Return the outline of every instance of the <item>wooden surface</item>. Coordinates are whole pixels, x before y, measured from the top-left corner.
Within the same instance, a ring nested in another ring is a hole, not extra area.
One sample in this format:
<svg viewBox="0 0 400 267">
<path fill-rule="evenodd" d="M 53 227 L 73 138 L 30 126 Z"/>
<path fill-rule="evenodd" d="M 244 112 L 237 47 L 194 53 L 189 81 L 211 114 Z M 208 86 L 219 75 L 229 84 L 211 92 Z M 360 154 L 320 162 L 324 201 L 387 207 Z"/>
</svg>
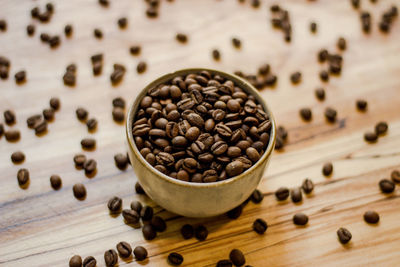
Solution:
<svg viewBox="0 0 400 267">
<path fill-rule="evenodd" d="M 4 137 L 0 138 L 0 266 L 66 266 L 71 255 L 94 256 L 100 266 L 104 266 L 103 252 L 124 240 L 135 246 L 142 245 L 150 251 L 147 266 L 166 266 L 166 256 L 175 250 L 184 256 L 184 266 L 214 266 L 218 260 L 227 258 L 231 249 L 238 248 L 244 252 L 247 263 L 256 266 L 397 266 L 400 258 L 400 190 L 388 196 L 379 193 L 378 181 L 400 166 L 400 22 L 396 21 L 390 35 L 381 34 L 376 27 L 377 18 L 395 1 L 380 0 L 376 5 L 362 0 L 363 9 L 372 11 L 374 26 L 371 35 L 362 34 L 358 14 L 347 1 L 283 1 L 282 6 L 288 9 L 293 23 L 293 43 L 284 43 L 282 32 L 274 30 L 269 23 L 270 13 L 267 8 L 272 2 L 264 2 L 258 10 L 237 1 L 193 0 L 179 0 L 162 3 L 159 18 L 151 20 L 146 18 L 144 1 L 120 0 L 112 2 L 109 8 L 100 7 L 95 0 L 54 1 L 57 10 L 50 24 L 37 24 L 35 37 L 27 37 L 25 28 L 31 21 L 29 10 L 36 5 L 44 5 L 46 1 L 14 1 L 0 0 L 0 16 L 8 21 L 8 31 L 0 34 L 0 53 L 11 60 L 10 79 L 0 81 L 0 111 L 13 108 L 17 115 L 17 124 L 13 127 L 21 130 L 22 138 L 18 143 L 7 143 Z M 289 141 L 283 152 L 275 152 L 259 188 L 266 196 L 261 204 L 248 204 L 239 220 L 230 220 L 224 216 L 200 220 L 180 217 L 161 209 L 145 197 L 136 195 L 133 188 L 136 178 L 132 170 L 119 171 L 112 162 L 114 154 L 126 151 L 124 127 L 112 122 L 111 99 L 120 95 L 131 103 L 142 87 L 166 72 L 187 67 L 209 67 L 231 72 L 238 70 L 253 74 L 266 61 L 280 78 L 276 89 L 263 89 L 262 94 L 275 114 L 278 125 L 285 125 L 289 131 Z M 151 242 L 144 241 L 141 231 L 124 224 L 122 216 L 110 217 L 106 205 L 109 198 L 115 195 L 122 197 L 126 208 L 134 198 L 155 207 L 156 213 L 167 220 L 167 230 Z M 326 84 L 326 101 L 318 103 L 312 91 L 321 84 L 317 75 L 322 67 L 316 60 L 316 52 L 323 47 L 335 52 L 335 42 L 340 35 L 348 40 L 348 48 L 344 53 L 343 74 Z M 26 125 L 26 118 L 45 109 L 51 96 L 58 96 L 63 104 L 47 134 L 39 139 Z M 72 157 L 81 152 L 80 139 L 91 135 L 97 139 L 97 150 L 84 154 L 98 161 L 98 174 L 90 179 L 74 168 Z M 317 184 L 313 195 L 297 205 L 290 202 L 278 204 L 273 193 L 279 186 L 298 187 L 307 176 Z M 206 241 L 183 240 L 178 231 L 184 223 L 205 223 L 210 233 Z M 67 41 L 63 36 L 61 46 L 54 51 L 39 41 L 39 33 L 61 34 L 66 23 L 74 24 L 74 36 Z M 389 133 L 372 146 L 364 142 L 363 134 L 381 120 L 389 122 Z M 76 119 L 74 112 L 78 106 L 86 107 L 99 122 L 97 133 L 89 134 L 85 126 Z M 128 72 L 119 87 L 111 87 L 109 80 L 113 62 L 126 64 Z M 72 89 L 64 86 L 61 79 L 67 65 L 73 62 L 78 65 L 77 86 Z M 90 56 L 99 52 L 105 55 L 103 75 L 97 78 L 92 75 Z M 31 177 L 30 187 L 24 191 L 18 186 L 16 174 L 20 167 L 29 168 Z M 376 210 L 382 216 L 379 225 L 371 226 L 363 222 L 362 214 L 369 209 Z M 259 236 L 250 229 L 255 218 L 263 218 L 270 224 L 266 234 Z M 354 236 L 349 245 L 343 246 L 337 241 L 336 230 L 346 226 Z M 72 185 L 79 182 L 85 184 L 88 194 L 85 202 L 73 198 Z M 338 121 L 334 124 L 325 123 L 322 112 L 327 105 L 338 109 Z M 291 217 L 298 212 L 304 212 L 311 218 L 307 227 L 295 227 Z M 20 68 L 28 72 L 28 83 L 17 87 L 12 77 Z M 48 178 L 53 174 L 60 174 L 64 186 L 58 192 L 51 189 Z M 10 155 L 17 150 L 25 151 L 26 161 L 20 166 L 11 164 Z M 314 119 L 307 124 L 297 115 L 300 107 L 311 107 Z M 322 177 L 321 166 L 328 161 L 333 161 L 334 172 L 331 178 Z M 290 85 L 289 74 L 298 70 L 303 73 L 303 82 L 297 86 Z M 369 105 L 366 114 L 355 111 L 356 98 L 365 98 Z M 148 62 L 148 71 L 142 75 L 135 73 L 136 65 L 141 58 Z M 141 43 L 143 50 L 139 58 L 129 55 L 129 46 Z M 116 22 L 121 15 L 129 18 L 129 27 L 122 31 L 118 29 Z M 188 33 L 189 41 L 185 46 L 174 40 L 177 32 Z M 232 36 L 238 36 L 243 42 L 242 50 L 233 49 L 230 40 Z M 221 50 L 222 59 L 218 64 L 210 58 L 213 47 Z M 309 33 L 309 24 L 313 19 L 318 23 L 319 31 L 315 36 Z M 97 26 L 105 32 L 103 40 L 94 39 L 93 30 Z M 120 261 L 119 265 L 140 265 L 135 261 Z"/>
</svg>

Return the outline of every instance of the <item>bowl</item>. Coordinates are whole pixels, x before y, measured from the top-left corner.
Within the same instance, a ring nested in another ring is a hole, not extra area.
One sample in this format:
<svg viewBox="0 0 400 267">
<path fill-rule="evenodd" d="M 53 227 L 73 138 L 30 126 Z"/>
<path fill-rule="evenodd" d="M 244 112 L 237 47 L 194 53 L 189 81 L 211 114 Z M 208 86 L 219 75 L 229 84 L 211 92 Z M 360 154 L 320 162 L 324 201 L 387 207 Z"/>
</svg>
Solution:
<svg viewBox="0 0 400 267">
<path fill-rule="evenodd" d="M 130 107 L 126 122 L 126 133 L 129 157 L 134 171 L 137 177 L 139 182 L 148 196 L 160 206 L 171 212 L 188 217 L 209 217 L 222 214 L 236 207 L 245 201 L 252 193 L 256 188 L 262 177 L 264 170 L 268 163 L 275 144 L 276 130 L 275 122 L 271 112 L 262 98 L 254 87 L 249 83 L 238 76 L 215 70 L 201 68 L 186 69 L 167 74 L 157 79 L 144 88 L 136 98 L 134 102 Z M 145 96 L 149 89 L 163 83 L 167 82 L 176 76 L 185 75 L 192 73 L 198 73 L 203 70 L 206 70 L 213 74 L 218 74 L 233 81 L 240 88 L 250 94 L 254 95 L 259 104 L 263 106 L 264 110 L 268 115 L 272 124 L 269 143 L 264 153 L 254 165 L 239 175 L 225 180 L 209 183 L 196 183 L 183 181 L 167 176 L 156 169 L 147 162 L 140 153 L 135 143 L 132 131 L 134 119 L 140 103 L 141 99 Z"/>
</svg>

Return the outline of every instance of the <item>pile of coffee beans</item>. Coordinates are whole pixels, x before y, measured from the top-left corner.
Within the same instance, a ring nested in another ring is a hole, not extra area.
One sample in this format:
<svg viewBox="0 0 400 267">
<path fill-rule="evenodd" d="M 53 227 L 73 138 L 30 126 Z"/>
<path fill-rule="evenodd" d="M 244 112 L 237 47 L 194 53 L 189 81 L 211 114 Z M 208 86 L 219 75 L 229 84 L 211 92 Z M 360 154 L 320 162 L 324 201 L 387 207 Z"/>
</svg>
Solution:
<svg viewBox="0 0 400 267">
<path fill-rule="evenodd" d="M 159 171 L 174 178 L 184 181 L 199 182 L 215 182 L 239 175 L 258 161 L 263 154 L 269 142 L 269 135 L 271 124 L 268 116 L 255 98 L 236 86 L 234 82 L 217 74 L 212 74 L 207 71 L 175 77 L 167 83 L 159 85 L 149 90 L 146 96 L 141 99 L 132 130 L 136 145 L 143 157 Z"/>
</svg>

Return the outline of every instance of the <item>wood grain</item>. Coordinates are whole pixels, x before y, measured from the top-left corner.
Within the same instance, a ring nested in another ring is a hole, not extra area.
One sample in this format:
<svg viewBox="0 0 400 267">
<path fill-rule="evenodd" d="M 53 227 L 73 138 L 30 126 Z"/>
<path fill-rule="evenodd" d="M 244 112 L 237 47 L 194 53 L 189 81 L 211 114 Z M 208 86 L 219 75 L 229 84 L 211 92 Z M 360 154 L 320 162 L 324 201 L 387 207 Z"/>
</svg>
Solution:
<svg viewBox="0 0 400 267">
<path fill-rule="evenodd" d="M 8 21 L 8 31 L 0 34 L 0 53 L 11 60 L 10 79 L 0 81 L 0 110 L 13 109 L 17 114 L 17 124 L 12 127 L 21 130 L 22 138 L 18 143 L 7 143 L 4 137 L 0 138 L 0 266 L 66 266 L 71 255 L 94 256 L 98 261 L 98 266 L 104 266 L 103 253 L 123 240 L 134 245 L 142 245 L 150 251 L 146 266 L 165 266 L 168 253 L 175 251 L 184 255 L 184 266 L 214 266 L 218 260 L 227 258 L 231 249 L 240 248 L 245 254 L 247 263 L 256 266 L 397 266 L 399 260 L 400 234 L 399 190 L 388 196 L 380 194 L 378 181 L 400 166 L 400 26 L 397 20 L 389 35 L 379 33 L 376 24 L 383 11 L 396 1 L 382 0 L 375 4 L 362 0 L 362 9 L 372 12 L 374 26 L 371 35 L 362 34 L 358 12 L 346 1 L 285 1 L 282 5 L 289 10 L 293 26 L 293 43 L 284 43 L 282 33 L 270 27 L 269 1 L 264 1 L 259 9 L 252 8 L 248 2 L 204 0 L 177 0 L 172 3 L 162 1 L 159 19 L 146 19 L 144 1 L 113 0 L 109 8 L 100 7 L 95 0 L 53 1 L 57 9 L 51 23 L 41 25 L 30 19 L 30 9 L 37 5 L 44 6 L 46 1 L 14 1 L 0 0 L 0 17 Z M 258 205 L 249 203 L 238 220 L 230 220 L 224 216 L 199 220 L 180 217 L 163 210 L 147 198 L 134 194 L 135 175 L 131 169 L 122 172 L 114 166 L 113 154 L 126 151 L 123 126 L 113 123 L 111 99 L 120 95 L 131 102 L 144 86 L 162 74 L 187 67 L 209 67 L 231 72 L 239 70 L 252 74 L 267 61 L 279 78 L 276 88 L 261 91 L 275 115 L 278 125 L 285 125 L 289 131 L 289 141 L 283 152 L 274 152 L 270 165 L 259 187 L 265 194 L 264 201 Z M 110 217 L 105 203 L 114 194 L 122 197 L 126 208 L 134 198 L 155 207 L 157 214 L 167 219 L 168 229 L 151 242 L 144 241 L 141 231 L 124 224 L 121 216 Z M 338 36 L 345 36 L 349 47 L 344 53 L 343 74 L 322 85 L 317 76 L 322 67 L 316 60 L 316 52 L 323 47 L 335 52 L 335 44 Z M 60 97 L 62 105 L 46 136 L 38 138 L 26 126 L 26 118 L 45 109 L 51 96 Z M 89 180 L 83 172 L 75 169 L 72 160 L 74 154 L 81 152 L 80 139 L 91 135 L 97 139 L 97 150 L 84 154 L 98 161 L 98 174 Z M 290 202 L 278 204 L 273 193 L 279 186 L 298 187 L 306 176 L 317 184 L 314 194 L 297 205 Z M 39 33 L 61 34 L 66 23 L 74 24 L 74 33 L 71 39 L 62 38 L 62 45 L 54 51 L 39 41 Z M 205 224 L 210 233 L 206 241 L 183 240 L 178 231 L 184 223 Z M 389 133 L 372 146 L 364 142 L 363 134 L 381 120 L 389 122 Z M 78 106 L 86 107 L 99 122 L 97 133 L 89 134 L 85 125 L 76 120 L 74 112 Z M 77 87 L 71 89 L 64 86 L 61 79 L 67 65 L 73 62 L 78 65 Z M 113 63 L 126 64 L 128 72 L 118 87 L 111 87 L 109 79 Z M 105 54 L 103 74 L 99 77 L 92 76 L 90 56 L 100 52 Z M 20 167 L 29 168 L 31 175 L 30 187 L 25 190 L 18 187 L 16 173 Z M 377 226 L 366 225 L 361 216 L 369 208 L 378 211 L 382 219 Z M 72 185 L 78 182 L 85 183 L 89 195 L 84 202 L 73 198 Z M 255 218 L 263 218 L 270 224 L 266 234 L 259 236 L 250 229 Z M 354 236 L 349 245 L 343 246 L 337 241 L 336 230 L 346 226 Z M 296 227 L 291 220 L 295 212 L 304 212 L 311 218 L 307 227 Z M 328 105 L 338 110 L 338 121 L 334 124 L 325 123 L 323 112 Z M 25 151 L 26 161 L 17 167 L 10 162 L 10 154 L 17 150 Z M 311 107 L 314 119 L 307 124 L 297 115 L 300 107 Z M 14 73 L 22 69 L 28 72 L 28 82 L 18 87 L 13 80 Z M 58 191 L 51 190 L 49 178 L 53 174 L 60 174 L 64 186 Z M 289 74 L 298 70 L 303 73 L 303 82 L 297 86 L 290 85 Z M 334 172 L 331 178 L 322 177 L 321 166 L 328 161 L 333 162 Z M 359 98 L 365 98 L 369 104 L 367 113 L 356 112 L 355 100 Z M 326 87 L 326 102 L 317 102 L 313 90 L 320 86 Z M 148 63 L 148 71 L 142 75 L 136 74 L 136 64 L 143 59 Z M 130 24 L 126 30 L 119 30 L 116 21 L 120 16 L 127 16 Z M 185 46 L 174 40 L 176 32 L 188 33 L 189 41 Z M 143 49 L 139 57 L 129 55 L 129 46 L 140 43 Z M 244 42 L 241 50 L 234 49 L 229 40 L 236 35 Z M 32 22 L 37 26 L 35 37 L 27 37 L 25 27 Z M 215 48 L 221 50 L 222 60 L 217 63 L 211 59 L 211 50 Z M 93 36 L 95 26 L 103 30 L 104 40 L 96 40 Z M 320 28 L 315 36 L 309 32 L 309 23 L 314 20 Z M 119 265 L 141 266 L 142 262 L 119 260 Z"/>
</svg>

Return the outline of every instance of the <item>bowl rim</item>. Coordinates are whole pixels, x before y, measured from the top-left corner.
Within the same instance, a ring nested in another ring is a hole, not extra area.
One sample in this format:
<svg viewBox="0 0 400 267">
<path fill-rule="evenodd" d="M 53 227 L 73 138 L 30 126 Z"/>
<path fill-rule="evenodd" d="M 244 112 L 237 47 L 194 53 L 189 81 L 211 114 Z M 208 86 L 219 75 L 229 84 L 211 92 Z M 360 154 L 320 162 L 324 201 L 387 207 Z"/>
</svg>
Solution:
<svg viewBox="0 0 400 267">
<path fill-rule="evenodd" d="M 222 71 L 206 68 L 187 68 L 168 73 L 156 79 L 143 88 L 130 105 L 125 125 L 126 135 L 129 147 L 133 152 L 140 163 L 146 167 L 147 169 L 158 177 L 167 182 L 181 186 L 200 188 L 218 187 L 230 184 L 243 179 L 249 175 L 266 161 L 272 152 L 275 145 L 276 135 L 276 126 L 274 116 L 262 97 L 254 87 L 254 86 L 242 78 L 234 74 L 230 74 Z M 239 87 L 255 97 L 258 102 L 262 105 L 270 120 L 272 125 L 271 128 L 269 142 L 267 148 L 259 160 L 248 169 L 239 175 L 220 181 L 208 183 L 198 183 L 182 181 L 164 174 L 156 169 L 146 161 L 140 153 L 135 143 L 132 131 L 132 127 L 135 113 L 138 109 L 140 101 L 145 96 L 149 89 L 168 81 L 177 76 L 200 72 L 203 71 L 207 71 L 214 74 L 218 74 L 225 78 L 230 79 Z"/>
</svg>

